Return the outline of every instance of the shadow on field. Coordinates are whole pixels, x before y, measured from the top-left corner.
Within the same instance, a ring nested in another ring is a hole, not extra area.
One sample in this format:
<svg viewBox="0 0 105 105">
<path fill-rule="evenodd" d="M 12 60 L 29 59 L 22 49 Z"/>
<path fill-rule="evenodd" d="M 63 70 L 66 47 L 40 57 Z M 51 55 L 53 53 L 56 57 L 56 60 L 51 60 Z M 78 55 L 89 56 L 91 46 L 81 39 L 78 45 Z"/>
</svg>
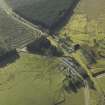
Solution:
<svg viewBox="0 0 105 105">
<path fill-rule="evenodd" d="M 16 61 L 20 56 L 19 55 L 16 51 L 17 50 L 12 50 L 14 51 L 9 52 L 1 57 L 0 58 L 0 68 L 7 66 L 7 65 L 12 63 Z"/>
<path fill-rule="evenodd" d="M 79 2 L 81 0 L 75 0 L 74 4 L 71 6 L 70 7 L 60 19 L 55 23 L 51 26 L 50 31 L 49 33 L 52 34 L 58 34 L 56 33 L 60 31 L 59 30 L 63 28 L 63 26 L 65 26 L 68 22 L 72 16 L 74 12 L 75 11 L 73 11 Z"/>
<path fill-rule="evenodd" d="M 63 55 L 63 52 L 59 49 L 54 46 L 51 45 L 50 41 L 49 41 L 44 37 L 40 37 L 42 38 L 38 39 L 32 43 L 27 46 L 27 50 L 31 53 L 36 54 L 47 56 L 57 56 L 58 57 Z"/>
</svg>

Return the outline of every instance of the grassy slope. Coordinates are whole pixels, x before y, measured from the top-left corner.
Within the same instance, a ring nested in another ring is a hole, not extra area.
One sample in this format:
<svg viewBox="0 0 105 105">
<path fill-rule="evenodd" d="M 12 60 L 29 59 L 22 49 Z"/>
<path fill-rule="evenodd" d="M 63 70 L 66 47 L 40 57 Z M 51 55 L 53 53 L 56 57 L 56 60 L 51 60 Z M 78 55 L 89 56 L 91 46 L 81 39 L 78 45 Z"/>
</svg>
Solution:
<svg viewBox="0 0 105 105">
<path fill-rule="evenodd" d="M 60 105 L 84 105 L 84 89 L 80 89 L 77 93 L 72 93 L 64 95 L 66 96 L 66 101 Z"/>
<path fill-rule="evenodd" d="M 19 59 L 15 62 L 13 64 L 9 64 L 9 65 L 5 67 L 0 69 L 0 105 L 44 105 L 52 105 L 61 97 L 57 97 L 60 95 L 58 94 L 63 94 L 63 91 L 61 90 L 62 84 L 62 80 L 64 79 L 64 75 L 59 71 L 58 67 L 59 63 L 57 60 L 58 59 L 52 58 L 52 59 L 37 55 L 27 54 L 28 53 L 22 54 L 21 52 L 20 57 L 20 59 Z M 66 94 L 66 102 L 62 105 L 84 105 L 83 96 L 83 90 L 81 90 L 77 92 L 79 93 Z M 76 99 L 77 101 L 74 100 Z"/>
</svg>

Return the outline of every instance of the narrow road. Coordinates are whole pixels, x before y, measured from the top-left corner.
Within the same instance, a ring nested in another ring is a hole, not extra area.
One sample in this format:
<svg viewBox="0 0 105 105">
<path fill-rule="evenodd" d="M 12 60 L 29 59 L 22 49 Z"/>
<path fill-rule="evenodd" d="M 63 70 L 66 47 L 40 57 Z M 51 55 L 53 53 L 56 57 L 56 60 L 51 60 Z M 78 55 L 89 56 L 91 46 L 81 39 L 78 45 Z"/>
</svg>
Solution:
<svg viewBox="0 0 105 105">
<path fill-rule="evenodd" d="M 90 105 L 89 99 L 90 101 L 89 97 L 90 99 L 89 88 L 87 80 L 84 80 L 85 87 L 84 90 L 84 95 L 85 101 L 85 105 Z"/>
</svg>

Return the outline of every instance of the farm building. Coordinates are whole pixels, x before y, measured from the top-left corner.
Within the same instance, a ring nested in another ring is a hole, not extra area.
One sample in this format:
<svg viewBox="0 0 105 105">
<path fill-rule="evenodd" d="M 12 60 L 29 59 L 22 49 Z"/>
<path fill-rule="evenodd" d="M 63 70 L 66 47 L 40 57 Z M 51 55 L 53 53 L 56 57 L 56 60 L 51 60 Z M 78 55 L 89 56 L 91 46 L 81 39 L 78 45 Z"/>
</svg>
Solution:
<svg viewBox="0 0 105 105">
<path fill-rule="evenodd" d="M 44 28 L 49 30 L 53 28 L 55 28 L 56 25 L 60 22 L 62 21 L 60 20 L 65 20 L 65 15 L 71 14 L 72 11 L 76 4 L 78 0 L 7 0 L 7 2 L 12 8 L 14 12 L 15 12 L 24 18 L 36 25 L 38 25 L 42 27 L 43 28 L 44 26 Z"/>
</svg>

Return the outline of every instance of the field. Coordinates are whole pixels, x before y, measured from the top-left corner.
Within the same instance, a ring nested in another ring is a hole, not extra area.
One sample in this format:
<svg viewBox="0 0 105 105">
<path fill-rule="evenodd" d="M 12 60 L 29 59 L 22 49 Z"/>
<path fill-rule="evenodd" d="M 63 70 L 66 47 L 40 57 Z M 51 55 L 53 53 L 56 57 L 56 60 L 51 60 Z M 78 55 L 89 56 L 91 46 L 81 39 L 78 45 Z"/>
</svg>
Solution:
<svg viewBox="0 0 105 105">
<path fill-rule="evenodd" d="M 84 89 L 78 90 L 78 92 L 76 93 L 67 93 L 66 91 L 62 90 L 62 81 L 63 81 L 65 77 L 61 71 L 60 72 L 59 66 L 60 62 L 56 59 L 58 58 L 52 58 L 52 59 L 45 57 L 42 56 L 25 53 L 20 53 L 20 59 L 19 59 L 15 62 L 3 68 L 0 68 L 0 105 L 44 105 L 53 105 L 58 102 L 63 98 L 67 99 L 60 105 L 69 105 L 67 104 L 74 105 L 78 105 L 79 102 L 79 105 L 84 105 L 84 97 L 83 99 L 84 93 Z"/>
<path fill-rule="evenodd" d="M 101 91 L 104 92 L 105 92 L 105 77 L 104 76 L 100 78 L 97 78 L 96 80 L 99 85 Z"/>
<path fill-rule="evenodd" d="M 59 21 L 59 19 L 63 17 L 67 12 L 69 9 L 70 11 L 68 12 L 72 11 L 73 5 L 73 3 L 79 1 L 77 0 L 52 0 L 54 1 L 50 0 L 29 0 L 31 1 L 25 0 L 20 0 L 22 1 L 14 0 L 6 0 L 9 5 L 13 8 L 13 10 L 21 16 L 35 24 L 43 26 L 46 28 L 51 28 L 55 23 Z"/>
</svg>

